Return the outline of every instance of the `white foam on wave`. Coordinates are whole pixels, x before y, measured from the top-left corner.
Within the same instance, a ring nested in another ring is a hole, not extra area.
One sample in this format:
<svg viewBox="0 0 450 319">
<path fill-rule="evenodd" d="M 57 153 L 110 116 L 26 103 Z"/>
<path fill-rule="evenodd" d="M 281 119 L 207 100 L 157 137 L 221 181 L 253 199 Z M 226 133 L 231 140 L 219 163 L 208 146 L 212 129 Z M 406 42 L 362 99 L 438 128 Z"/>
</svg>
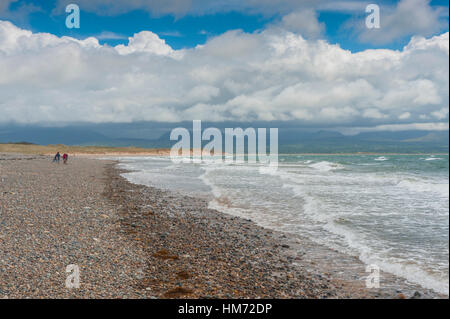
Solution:
<svg viewBox="0 0 450 319">
<path fill-rule="evenodd" d="M 400 181 L 397 185 L 398 187 L 402 187 L 407 189 L 413 192 L 429 192 L 438 194 L 442 197 L 449 198 L 449 183 L 435 183 L 420 181 L 418 180 L 407 179 Z"/>
<path fill-rule="evenodd" d="M 259 167 L 259 173 L 263 175 L 280 176 L 284 173 L 278 168 L 279 167 L 264 165 L 263 165 Z"/>
<path fill-rule="evenodd" d="M 380 157 L 373 159 L 376 161 L 385 161 L 389 160 L 389 159 L 383 156 L 380 156 Z"/>
<path fill-rule="evenodd" d="M 131 183 L 139 185 L 150 186 L 150 187 L 154 186 L 151 181 L 152 181 L 152 174 L 148 172 L 142 171 L 138 171 L 140 172 L 133 172 L 125 173 L 121 174 L 121 176 L 128 180 Z"/>
<path fill-rule="evenodd" d="M 442 160 L 442 158 L 431 157 L 423 159 L 426 161 L 441 160 Z"/>
<path fill-rule="evenodd" d="M 122 162 L 136 162 L 155 161 L 167 160 L 171 159 L 167 156 L 127 156 L 123 157 L 110 157 L 105 159 L 111 159 L 118 160 Z"/>
<path fill-rule="evenodd" d="M 198 177 L 206 185 L 210 187 L 214 199 L 210 201 L 209 207 L 232 215 L 250 218 L 262 226 L 271 228 L 282 227 L 288 222 L 296 224 L 296 219 L 287 220 L 286 214 L 273 216 L 275 212 L 270 208 L 265 212 L 258 212 L 259 209 L 241 209 L 239 197 L 236 202 L 235 196 L 243 196 L 227 186 L 218 186 L 214 181 L 218 176 L 215 171 L 219 169 L 219 175 L 228 176 L 227 170 L 257 170 L 262 174 L 273 176 L 275 179 L 267 178 L 268 181 L 281 179 L 284 187 L 288 187 L 292 189 L 297 197 L 301 197 L 304 201 L 300 202 L 306 216 L 298 216 L 303 221 L 312 220 L 314 232 L 319 224 L 324 236 L 314 236 L 313 240 L 344 252 L 357 254 L 362 261 L 367 264 L 375 263 L 383 270 L 448 295 L 448 280 L 440 278 L 440 274 L 435 272 L 429 272 L 410 260 L 397 260 L 383 254 L 378 247 L 373 247 L 369 238 L 365 238 L 363 233 L 352 230 L 348 225 L 336 222 L 341 217 L 338 211 L 327 209 L 319 199 L 315 197 L 315 193 L 308 186 L 312 180 L 317 186 L 317 179 L 325 182 L 325 186 L 339 177 L 339 184 L 352 185 L 361 180 L 362 175 L 348 176 L 344 170 L 342 174 L 331 174 L 327 172 L 345 168 L 343 165 L 326 161 L 312 163 L 281 165 L 277 170 L 266 166 L 250 165 L 225 165 L 212 162 L 202 166 L 204 173 Z M 448 197 L 449 184 L 441 183 L 441 180 L 432 181 L 388 175 L 369 174 L 364 176 L 364 182 L 373 184 L 388 185 L 392 187 L 399 187 L 401 191 L 432 192 Z M 128 179 L 135 183 L 141 183 L 145 185 L 145 180 L 150 179 L 150 175 L 141 170 L 140 174 L 129 173 Z M 239 178 L 239 174 L 235 177 Z M 295 209 L 294 213 L 298 213 Z"/>
<path fill-rule="evenodd" d="M 409 262 L 407 263 L 400 261 L 385 259 L 373 252 L 368 252 L 365 254 L 361 254 L 360 259 L 366 264 L 377 264 L 381 269 L 385 271 L 406 279 L 407 280 L 418 284 L 425 288 L 432 289 L 442 294 L 449 295 L 449 282 L 447 277 L 422 269 L 419 265 Z"/>
<path fill-rule="evenodd" d="M 203 167 L 204 173 L 198 177 L 204 184 L 211 188 L 211 191 L 213 195 L 216 199 L 221 197 L 222 196 L 222 192 L 220 188 L 216 186 L 208 176 L 208 174 L 216 168 L 213 167 Z"/>
<path fill-rule="evenodd" d="M 335 163 L 326 161 L 322 161 L 320 162 L 319 162 L 309 165 L 309 167 L 316 169 L 320 171 L 326 171 L 324 172 L 331 171 L 341 169 L 345 168 L 343 167 L 345 166 Z"/>
<path fill-rule="evenodd" d="M 334 221 L 330 221 L 323 227 L 327 230 L 341 237 L 346 243 L 350 247 L 354 249 L 358 252 L 360 260 L 367 265 L 372 264 L 376 264 L 382 270 L 390 273 L 426 288 L 431 289 L 444 294 L 449 295 L 449 285 L 448 278 L 443 275 L 436 272 L 427 271 L 414 261 L 384 256 L 382 251 L 372 248 L 370 244 L 371 239 L 366 237 L 362 234 L 353 232 L 347 227 L 339 225 Z M 341 250 L 338 246 L 337 249 L 346 252 L 346 250 Z"/>
<path fill-rule="evenodd" d="M 344 253 L 357 253 L 361 261 L 368 265 L 375 264 L 379 266 L 382 270 L 403 278 L 411 282 L 417 283 L 426 288 L 432 289 L 443 294 L 449 295 L 449 283 L 447 278 L 437 272 L 427 271 L 414 262 L 407 260 L 396 259 L 391 257 L 384 256 L 379 252 L 370 247 L 370 239 L 365 238 L 364 234 L 352 231 L 349 227 L 338 223 L 345 218 L 338 218 L 328 210 L 324 212 L 319 201 L 307 193 L 306 189 L 302 186 L 290 184 L 285 184 L 285 187 L 291 188 L 296 195 L 301 197 L 305 200 L 304 209 L 305 214 L 322 224 L 322 228 L 335 235 L 345 242 L 344 246 L 332 240 L 327 235 L 326 240 L 312 237 L 311 239 L 317 242 L 338 250 Z"/>
</svg>

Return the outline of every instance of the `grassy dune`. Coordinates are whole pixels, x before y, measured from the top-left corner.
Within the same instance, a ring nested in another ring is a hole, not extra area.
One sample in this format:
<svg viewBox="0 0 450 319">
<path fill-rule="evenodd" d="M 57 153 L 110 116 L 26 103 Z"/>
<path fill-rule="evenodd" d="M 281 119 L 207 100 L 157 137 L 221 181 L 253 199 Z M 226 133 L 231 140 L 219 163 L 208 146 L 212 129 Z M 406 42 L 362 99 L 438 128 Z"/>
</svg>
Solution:
<svg viewBox="0 0 450 319">
<path fill-rule="evenodd" d="M 29 154 L 52 155 L 57 152 L 75 155 L 148 155 L 165 155 L 169 153 L 170 149 L 149 149 L 133 147 L 113 147 L 91 146 L 68 146 L 60 144 L 56 145 L 48 145 L 48 146 L 29 144 L 0 144 L 0 153 L 12 153 Z"/>
</svg>

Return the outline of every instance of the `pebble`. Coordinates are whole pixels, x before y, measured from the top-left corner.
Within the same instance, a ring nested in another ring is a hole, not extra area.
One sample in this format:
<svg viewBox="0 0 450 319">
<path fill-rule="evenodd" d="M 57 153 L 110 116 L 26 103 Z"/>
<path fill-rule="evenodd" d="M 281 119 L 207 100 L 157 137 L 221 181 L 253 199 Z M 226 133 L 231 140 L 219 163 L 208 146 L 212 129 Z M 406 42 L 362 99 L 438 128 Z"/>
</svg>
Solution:
<svg viewBox="0 0 450 319">
<path fill-rule="evenodd" d="M 398 298 L 405 295 L 393 289 L 368 291 L 364 285 L 365 266 L 357 260 L 282 233 L 260 227 L 251 221 L 209 210 L 207 200 L 188 197 L 168 191 L 129 183 L 119 175 L 125 171 L 116 168 L 116 162 L 73 157 L 67 166 L 51 163 L 51 157 L 36 156 L 30 161 L 12 160 L 1 154 L 0 174 L 3 181 L 0 185 L 0 243 L 2 270 L 0 274 L 0 298 L 265 298 Z M 80 288 L 66 289 L 66 267 L 72 264 L 78 265 L 80 270 Z M 357 267 L 359 271 L 347 270 L 334 277 L 337 262 Z M 410 295 L 416 298 L 441 297 L 422 290 Z M 316 251 L 322 251 L 323 258 L 316 258 Z M 341 278 L 344 273 L 350 273 L 345 280 Z M 331 266 L 324 270 L 327 262 Z"/>
</svg>

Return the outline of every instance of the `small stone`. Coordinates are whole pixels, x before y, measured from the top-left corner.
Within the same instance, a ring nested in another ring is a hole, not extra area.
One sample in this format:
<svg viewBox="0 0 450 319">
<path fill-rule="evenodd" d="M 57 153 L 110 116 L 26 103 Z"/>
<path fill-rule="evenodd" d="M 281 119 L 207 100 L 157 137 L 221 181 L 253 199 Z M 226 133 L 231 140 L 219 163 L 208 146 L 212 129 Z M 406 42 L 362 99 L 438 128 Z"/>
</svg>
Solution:
<svg viewBox="0 0 450 319">
<path fill-rule="evenodd" d="M 412 299 L 420 299 L 422 296 L 420 292 L 417 291 L 416 290 L 411 298 Z"/>
</svg>

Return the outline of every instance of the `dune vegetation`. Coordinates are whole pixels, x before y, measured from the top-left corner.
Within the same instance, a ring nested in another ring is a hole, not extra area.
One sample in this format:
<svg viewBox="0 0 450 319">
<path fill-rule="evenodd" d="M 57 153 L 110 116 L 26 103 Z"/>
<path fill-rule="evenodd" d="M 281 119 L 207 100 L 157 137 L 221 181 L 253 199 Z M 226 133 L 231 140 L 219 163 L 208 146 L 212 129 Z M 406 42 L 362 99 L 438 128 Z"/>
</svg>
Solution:
<svg viewBox="0 0 450 319">
<path fill-rule="evenodd" d="M 72 154 L 101 155 L 119 155 L 123 154 L 132 155 L 162 155 L 170 153 L 168 149 L 151 149 L 132 147 L 117 147 L 95 146 L 69 146 L 61 144 L 55 145 L 39 145 L 23 142 L 25 143 L 18 143 L 0 144 L 0 153 L 9 153 L 32 154 L 46 155 L 55 154 L 56 152 Z"/>
</svg>

